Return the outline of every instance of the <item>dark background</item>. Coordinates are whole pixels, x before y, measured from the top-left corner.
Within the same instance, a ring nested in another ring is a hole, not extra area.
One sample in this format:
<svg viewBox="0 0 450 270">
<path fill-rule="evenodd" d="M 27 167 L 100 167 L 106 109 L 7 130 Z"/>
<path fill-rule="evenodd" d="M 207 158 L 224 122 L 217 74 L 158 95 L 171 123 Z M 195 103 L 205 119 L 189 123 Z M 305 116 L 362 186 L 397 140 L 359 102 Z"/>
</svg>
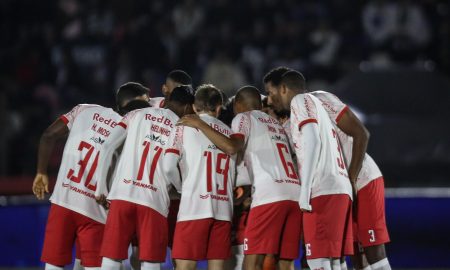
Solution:
<svg viewBox="0 0 450 270">
<path fill-rule="evenodd" d="M 372 134 L 369 150 L 386 176 L 386 186 L 449 186 L 450 144 L 448 121 L 450 114 L 450 6 L 448 1 L 429 0 L 417 1 L 359 1 L 331 0 L 324 1 L 264 0 L 242 1 L 232 0 L 206 1 L 141 1 L 61 0 L 57 1 L 1 0 L 0 5 L 1 39 L 0 44 L 0 124 L 0 176 L 33 176 L 35 172 L 36 154 L 40 134 L 57 117 L 79 103 L 95 103 L 113 107 L 114 91 L 125 81 L 138 81 L 149 87 L 153 96 L 161 96 L 161 85 L 169 71 L 180 67 L 192 75 L 195 85 L 205 82 L 214 83 L 231 97 L 237 88 L 245 84 L 252 84 L 262 89 L 262 76 L 273 67 L 285 65 L 305 73 L 309 90 L 323 89 L 337 94 L 359 112 Z M 51 164 L 51 172 L 56 173 L 60 161 L 56 154 Z"/>
<path fill-rule="evenodd" d="M 293 0 L 219 0 L 215 1 L 131 0 L 41 0 L 0 0 L 0 255 L 0 267 L 37 267 L 49 202 L 38 204 L 31 195 L 31 184 L 35 173 L 37 149 L 40 135 L 58 116 L 80 103 L 94 103 L 114 107 L 114 93 L 119 86 L 128 81 L 137 81 L 150 88 L 152 96 L 161 96 L 161 87 L 167 73 L 174 69 L 183 69 L 193 77 L 195 87 L 201 83 L 214 83 L 230 97 L 243 84 L 252 84 L 263 90 L 262 77 L 271 68 L 282 65 L 297 69 L 306 75 L 309 90 L 321 89 L 335 93 L 352 107 L 371 132 L 369 151 L 384 174 L 387 191 L 387 222 L 393 242 L 386 247 L 393 268 L 450 268 L 449 250 L 450 186 L 450 1 L 432 0 L 403 1 Z M 50 164 L 50 174 L 56 176 L 64 144 L 62 141 L 56 148 Z"/>
</svg>

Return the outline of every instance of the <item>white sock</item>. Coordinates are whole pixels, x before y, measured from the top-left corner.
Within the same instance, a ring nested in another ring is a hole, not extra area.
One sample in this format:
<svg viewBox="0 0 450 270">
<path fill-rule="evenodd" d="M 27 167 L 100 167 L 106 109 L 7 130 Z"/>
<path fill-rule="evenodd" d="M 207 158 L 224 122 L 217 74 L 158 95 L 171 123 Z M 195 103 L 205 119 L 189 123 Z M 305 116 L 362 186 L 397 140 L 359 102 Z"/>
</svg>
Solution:
<svg viewBox="0 0 450 270">
<path fill-rule="evenodd" d="M 391 270 L 391 268 L 389 262 L 387 258 L 385 258 L 375 263 L 370 265 L 370 268 L 373 270 Z"/>
<path fill-rule="evenodd" d="M 235 245 L 233 246 L 232 247 L 232 258 L 228 260 L 230 260 L 233 261 L 229 264 L 234 266 L 233 270 L 242 270 L 243 268 L 244 254 L 243 245 Z M 232 267 L 231 265 L 230 268 Z"/>
<path fill-rule="evenodd" d="M 319 258 L 317 259 L 311 259 L 307 260 L 307 262 L 311 270 L 332 270 L 331 261 L 331 259 L 327 258 Z"/>
<path fill-rule="evenodd" d="M 84 270 L 84 268 L 81 264 L 81 260 L 76 258 L 74 262 L 74 265 L 73 270 Z"/>
<path fill-rule="evenodd" d="M 341 261 L 340 266 L 341 270 L 348 270 L 347 264 L 345 260 L 343 261 Z"/>
<path fill-rule="evenodd" d="M 62 270 L 65 268 L 57 266 L 47 263 L 45 265 L 45 270 Z"/>
<path fill-rule="evenodd" d="M 331 259 L 331 264 L 332 270 L 341 270 L 341 265 L 340 258 L 336 259 Z"/>
<path fill-rule="evenodd" d="M 362 269 L 363 270 L 371 270 L 371 269 L 370 265 L 367 266 Z"/>
<path fill-rule="evenodd" d="M 102 262 L 101 269 L 104 270 L 120 270 L 122 264 L 120 261 L 116 261 L 112 259 L 105 257 L 102 258 Z"/>
<path fill-rule="evenodd" d="M 145 262 L 141 262 L 141 270 L 160 270 L 161 268 L 161 264 L 159 263 L 153 263 L 147 262 L 143 261 Z"/>
</svg>

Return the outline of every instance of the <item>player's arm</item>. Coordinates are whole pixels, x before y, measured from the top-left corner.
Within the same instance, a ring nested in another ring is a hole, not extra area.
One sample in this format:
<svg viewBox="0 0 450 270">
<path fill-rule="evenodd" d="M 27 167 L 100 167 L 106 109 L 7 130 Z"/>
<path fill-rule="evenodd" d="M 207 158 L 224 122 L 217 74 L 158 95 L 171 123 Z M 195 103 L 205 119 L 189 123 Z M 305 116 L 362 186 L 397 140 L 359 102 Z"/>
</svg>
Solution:
<svg viewBox="0 0 450 270">
<path fill-rule="evenodd" d="M 179 153 L 171 149 L 165 153 L 162 160 L 162 170 L 164 175 L 169 182 L 174 186 L 178 193 L 181 193 L 181 176 L 178 168 L 178 164 L 180 159 L 180 157 Z"/>
<path fill-rule="evenodd" d="M 301 186 L 300 199 L 299 201 L 300 207 L 303 211 L 312 211 L 312 206 L 310 205 L 312 186 L 313 182 L 313 178 L 316 173 L 316 170 L 319 159 L 320 148 L 319 133 L 318 125 L 315 123 L 308 123 L 301 127 L 302 144 L 300 151 L 296 147 L 296 153 L 298 157 L 302 156 L 302 165 L 300 169 Z"/>
<path fill-rule="evenodd" d="M 54 122 L 45 130 L 40 139 L 38 152 L 37 171 L 35 178 L 33 183 L 32 190 L 38 199 L 44 199 L 44 192 L 48 193 L 49 189 L 48 184 L 49 184 L 47 171 L 48 167 L 48 163 L 56 141 L 67 136 L 69 132 L 69 129 L 64 121 L 60 118 Z"/>
<path fill-rule="evenodd" d="M 370 134 L 363 124 L 361 122 L 347 106 L 346 111 L 342 115 L 338 122 L 337 121 L 337 126 L 345 133 L 353 138 L 352 157 L 348 169 L 349 178 L 353 183 L 356 181 L 362 166 L 367 148 L 368 143 Z"/>
<path fill-rule="evenodd" d="M 110 134 L 101 147 L 99 151 L 99 155 L 98 166 L 99 170 L 97 180 L 97 187 L 95 193 L 96 198 L 100 203 L 107 196 L 108 192 L 108 177 L 112 177 L 109 173 L 110 169 L 110 165 L 116 149 L 121 146 L 124 141 L 126 137 L 127 133 L 126 125 L 121 123 L 111 130 Z"/>
<path fill-rule="evenodd" d="M 215 130 L 211 127 L 196 115 L 192 114 L 190 115 L 186 115 L 179 120 L 177 124 L 178 125 L 188 126 L 194 128 L 201 130 L 208 139 L 215 144 L 218 148 L 224 152 L 229 155 L 233 155 L 237 153 L 242 150 L 244 146 L 244 142 L 243 138 L 235 136 L 228 137 L 219 132 Z"/>
</svg>

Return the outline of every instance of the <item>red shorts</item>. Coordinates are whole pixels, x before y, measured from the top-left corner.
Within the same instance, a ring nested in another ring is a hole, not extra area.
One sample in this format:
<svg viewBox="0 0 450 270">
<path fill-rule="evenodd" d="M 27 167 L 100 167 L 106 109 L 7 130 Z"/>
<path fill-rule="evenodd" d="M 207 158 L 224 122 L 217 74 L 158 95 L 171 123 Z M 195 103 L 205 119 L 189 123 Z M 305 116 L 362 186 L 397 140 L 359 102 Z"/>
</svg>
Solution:
<svg viewBox="0 0 450 270">
<path fill-rule="evenodd" d="M 173 242 L 176 224 L 177 222 L 177 217 L 179 209 L 180 200 L 178 199 L 174 199 L 176 200 L 171 200 L 170 203 L 169 211 L 167 220 L 168 220 L 168 245 L 171 249 L 173 246 Z"/>
<path fill-rule="evenodd" d="M 233 219 L 232 230 L 232 244 L 233 246 L 238 245 L 242 245 L 244 242 L 245 234 L 245 230 L 248 217 L 248 211 L 242 211 L 237 215 L 235 215 Z"/>
<path fill-rule="evenodd" d="M 105 228 L 104 239 L 101 250 L 102 257 L 107 257 L 112 259 L 123 260 L 128 258 L 128 247 L 133 238 L 136 234 L 139 247 L 139 258 L 141 261 L 164 262 L 166 257 L 167 237 L 167 219 L 161 214 L 149 207 L 121 200 L 112 200 Z"/>
<path fill-rule="evenodd" d="M 280 201 L 262 205 L 255 207 L 250 210 L 245 231 L 244 248 L 244 254 L 278 254 L 281 259 L 295 259 L 299 257 L 299 251 L 301 232 L 302 214 L 298 202 L 294 201 Z"/>
<path fill-rule="evenodd" d="M 303 225 L 304 239 L 307 259 L 326 258 L 339 258 L 345 255 L 353 255 L 352 220 L 352 215 L 351 200 L 349 196 L 345 194 L 335 194 L 331 195 L 323 195 L 311 199 L 312 213 L 303 212 Z"/>
<path fill-rule="evenodd" d="M 360 190 L 357 192 L 357 212 L 356 219 L 354 223 L 354 233 L 355 241 L 360 242 L 363 247 L 385 244 L 389 242 L 390 240 L 386 224 L 385 216 L 384 185 L 383 176 L 372 181 Z"/>
<path fill-rule="evenodd" d="M 83 266 L 88 267 L 100 267 L 101 263 L 100 250 L 104 228 L 104 224 L 98 222 L 90 218 L 76 212 L 52 203 L 46 226 L 44 244 L 41 259 L 42 261 L 53 265 L 60 266 L 69 265 L 72 261 L 72 255 L 73 245 L 77 242 L 77 252 Z"/>
<path fill-rule="evenodd" d="M 227 221 L 216 220 L 211 218 L 203 219 L 177 222 L 175 230 L 173 250 L 172 251 L 172 258 L 176 259 L 193 260 L 197 261 L 206 259 L 209 260 L 225 260 L 231 257 L 231 222 Z"/>
</svg>

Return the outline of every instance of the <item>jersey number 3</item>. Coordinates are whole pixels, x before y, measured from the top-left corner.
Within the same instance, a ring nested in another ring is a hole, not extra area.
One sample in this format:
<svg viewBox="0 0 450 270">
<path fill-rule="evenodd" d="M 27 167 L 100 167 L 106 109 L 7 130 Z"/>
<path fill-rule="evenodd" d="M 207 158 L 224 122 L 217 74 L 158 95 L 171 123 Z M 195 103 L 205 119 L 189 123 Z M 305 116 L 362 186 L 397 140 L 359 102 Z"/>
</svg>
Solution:
<svg viewBox="0 0 450 270">
<path fill-rule="evenodd" d="M 75 171 L 72 169 L 70 169 L 67 175 L 68 179 L 76 183 L 80 183 L 87 168 L 88 163 L 93 154 L 95 147 L 85 141 L 81 141 L 78 147 L 78 151 L 83 152 L 84 149 L 87 149 L 87 152 L 83 159 L 78 162 L 79 168 L 77 175 L 75 175 Z M 98 162 L 99 152 L 97 152 L 93 163 L 90 168 L 86 177 L 86 180 L 84 184 L 89 190 L 96 191 L 96 183 L 92 185 L 91 181 L 97 167 Z"/>
</svg>

